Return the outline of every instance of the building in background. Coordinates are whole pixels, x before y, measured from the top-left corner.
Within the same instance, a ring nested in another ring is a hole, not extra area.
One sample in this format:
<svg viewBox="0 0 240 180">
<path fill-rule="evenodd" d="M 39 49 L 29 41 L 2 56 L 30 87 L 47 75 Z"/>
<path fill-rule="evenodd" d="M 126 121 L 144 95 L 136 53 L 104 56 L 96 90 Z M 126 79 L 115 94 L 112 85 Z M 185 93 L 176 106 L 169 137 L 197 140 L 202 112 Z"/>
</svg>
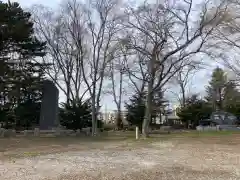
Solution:
<svg viewBox="0 0 240 180">
<path fill-rule="evenodd" d="M 110 111 L 106 111 L 103 113 L 101 112 L 100 114 L 101 118 L 105 125 L 106 124 L 115 124 L 115 121 L 117 117 L 117 110 L 114 110 Z M 128 123 L 126 120 L 126 115 L 127 111 L 122 111 L 121 114 L 124 126 L 125 125 L 129 124 Z"/>
<path fill-rule="evenodd" d="M 156 118 L 156 124 L 163 124 L 167 123 L 174 124 L 181 124 L 180 118 L 177 116 L 177 112 L 178 106 L 174 106 L 174 108 L 172 109 L 168 109 L 166 113 L 164 114 L 159 114 Z M 105 112 L 101 112 L 100 114 L 101 118 L 105 125 L 106 124 L 115 124 L 115 121 L 117 117 L 117 110 L 107 111 L 106 107 L 105 110 Z M 126 117 L 127 111 L 122 111 L 122 116 L 123 124 L 126 125 L 128 124 Z"/>
</svg>

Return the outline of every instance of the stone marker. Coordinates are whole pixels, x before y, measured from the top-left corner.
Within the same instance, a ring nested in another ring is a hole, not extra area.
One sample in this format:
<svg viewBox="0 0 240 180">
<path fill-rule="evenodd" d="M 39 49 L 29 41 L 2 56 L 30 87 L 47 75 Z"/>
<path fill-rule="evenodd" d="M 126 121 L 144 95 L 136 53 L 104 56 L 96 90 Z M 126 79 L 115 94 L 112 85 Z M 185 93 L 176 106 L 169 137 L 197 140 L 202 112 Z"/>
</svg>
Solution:
<svg viewBox="0 0 240 180">
<path fill-rule="evenodd" d="M 16 137 L 16 130 L 14 129 L 12 129 L 12 137 Z"/>
<path fill-rule="evenodd" d="M 60 127 L 56 127 L 58 128 L 55 128 L 55 136 L 60 136 L 61 135 L 61 131 Z"/>
<path fill-rule="evenodd" d="M 0 137 L 5 137 L 5 131 L 7 131 L 3 128 L 0 128 Z"/>
<path fill-rule="evenodd" d="M 140 128 L 136 127 L 136 140 L 140 139 L 139 138 L 139 129 Z"/>
<path fill-rule="evenodd" d="M 35 128 L 34 131 L 34 136 L 39 136 L 40 135 L 40 131 L 39 128 Z"/>
<path fill-rule="evenodd" d="M 58 104 L 59 92 L 57 88 L 52 81 L 48 80 L 45 80 L 43 84 L 43 96 L 41 105 L 40 120 L 40 130 L 49 130 L 53 128 L 53 127 L 57 127 L 59 126 L 58 109 Z"/>
<path fill-rule="evenodd" d="M 81 132 L 80 129 L 77 129 L 76 131 L 76 135 L 80 135 Z"/>
<path fill-rule="evenodd" d="M 28 133 L 27 130 L 24 130 L 23 132 L 25 137 L 26 136 L 27 136 Z"/>
<path fill-rule="evenodd" d="M 85 128 L 82 128 L 82 132 L 87 136 L 89 136 L 91 134 L 90 131 L 91 128 L 89 127 Z"/>
<path fill-rule="evenodd" d="M 9 129 L 5 129 L 4 132 L 3 137 L 14 137 L 15 135 L 15 130 Z"/>
</svg>

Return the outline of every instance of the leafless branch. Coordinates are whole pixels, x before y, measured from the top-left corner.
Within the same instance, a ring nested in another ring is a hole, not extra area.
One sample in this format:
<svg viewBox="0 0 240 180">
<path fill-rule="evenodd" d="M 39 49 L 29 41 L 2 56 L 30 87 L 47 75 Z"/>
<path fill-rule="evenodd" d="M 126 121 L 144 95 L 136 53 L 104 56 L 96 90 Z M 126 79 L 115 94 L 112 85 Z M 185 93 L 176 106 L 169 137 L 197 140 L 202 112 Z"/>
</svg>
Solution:
<svg viewBox="0 0 240 180">
<path fill-rule="evenodd" d="M 222 4 L 215 8 L 213 13 L 209 17 L 209 9 L 212 2 L 208 1 L 202 5 L 202 11 L 198 13 L 200 17 L 198 21 L 194 21 L 190 18 L 197 9 L 194 9 L 192 0 L 183 0 L 172 4 L 169 2 L 162 3 L 159 1 L 150 4 L 146 2 L 137 9 L 132 8 L 128 8 L 129 18 L 126 26 L 132 34 L 129 38 L 129 47 L 140 53 L 148 59 L 147 70 L 148 74 L 147 78 L 148 89 L 146 119 L 143 126 L 143 133 L 150 122 L 151 114 L 151 105 L 154 92 L 162 89 L 181 69 L 190 64 L 186 60 L 198 53 L 201 53 L 206 42 L 210 39 L 215 28 L 220 24 L 222 20 L 221 16 L 226 9 Z M 147 40 L 147 46 L 146 43 L 146 38 Z"/>
<path fill-rule="evenodd" d="M 86 23 L 83 16 L 82 10 L 82 6 L 74 0 L 61 4 L 59 7 L 59 11 L 50 10 L 45 7 L 37 6 L 33 8 L 34 19 L 36 27 L 35 28 L 38 35 L 43 40 L 47 41 L 47 48 L 48 52 L 47 56 L 42 59 L 45 62 L 52 64 L 52 68 L 46 72 L 49 76 L 66 96 L 67 102 L 68 103 L 72 100 L 81 100 L 86 94 L 86 90 L 82 89 L 83 85 L 83 72 L 80 67 L 80 64 L 86 64 L 85 62 L 86 58 L 85 37 L 87 33 L 85 29 Z"/>
</svg>

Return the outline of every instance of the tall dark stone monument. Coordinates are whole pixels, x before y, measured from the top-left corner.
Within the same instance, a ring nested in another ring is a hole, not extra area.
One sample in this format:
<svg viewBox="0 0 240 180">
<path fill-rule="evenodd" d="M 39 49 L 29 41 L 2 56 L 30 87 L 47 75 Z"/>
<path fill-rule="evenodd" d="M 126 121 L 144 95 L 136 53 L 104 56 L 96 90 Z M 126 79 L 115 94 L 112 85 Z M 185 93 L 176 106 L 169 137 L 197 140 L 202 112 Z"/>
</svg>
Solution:
<svg viewBox="0 0 240 180">
<path fill-rule="evenodd" d="M 57 88 L 53 82 L 49 80 L 45 80 L 43 83 L 43 96 L 41 105 L 40 120 L 40 130 L 49 130 L 59 125 L 58 110 L 58 106 L 59 92 Z"/>
</svg>

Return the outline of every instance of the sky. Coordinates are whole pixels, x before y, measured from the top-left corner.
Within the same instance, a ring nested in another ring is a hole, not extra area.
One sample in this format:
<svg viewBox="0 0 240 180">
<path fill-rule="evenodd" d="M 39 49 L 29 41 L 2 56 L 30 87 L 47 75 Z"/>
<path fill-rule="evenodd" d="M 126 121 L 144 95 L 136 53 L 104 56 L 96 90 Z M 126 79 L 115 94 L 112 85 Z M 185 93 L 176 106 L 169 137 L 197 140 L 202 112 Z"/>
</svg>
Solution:
<svg viewBox="0 0 240 180">
<path fill-rule="evenodd" d="M 209 79 L 211 75 L 212 70 L 219 65 L 209 59 L 210 60 L 206 59 L 206 61 L 210 61 L 209 66 L 205 69 L 198 72 L 197 72 L 192 80 L 191 85 L 189 88 L 190 89 L 190 93 L 194 93 L 195 92 L 203 94 L 208 83 Z M 49 7 L 54 8 L 61 2 L 63 2 L 60 0 L 15 0 L 15 2 L 17 2 L 24 8 L 28 8 L 33 5 L 36 4 L 41 4 Z M 110 111 L 116 109 L 115 107 L 116 107 L 111 96 L 112 95 L 105 95 L 102 100 L 102 104 L 103 106 L 102 110 L 107 111 L 105 110 Z M 166 94 L 166 98 L 170 100 L 173 107 L 176 103 L 177 105 L 176 98 L 173 94 L 169 92 L 169 93 Z M 60 91 L 60 101 L 63 101 L 63 95 Z M 176 87 L 171 90 L 176 91 Z M 6 3 L 6 0 L 3 0 L 3 2 L 5 1 Z"/>
</svg>

